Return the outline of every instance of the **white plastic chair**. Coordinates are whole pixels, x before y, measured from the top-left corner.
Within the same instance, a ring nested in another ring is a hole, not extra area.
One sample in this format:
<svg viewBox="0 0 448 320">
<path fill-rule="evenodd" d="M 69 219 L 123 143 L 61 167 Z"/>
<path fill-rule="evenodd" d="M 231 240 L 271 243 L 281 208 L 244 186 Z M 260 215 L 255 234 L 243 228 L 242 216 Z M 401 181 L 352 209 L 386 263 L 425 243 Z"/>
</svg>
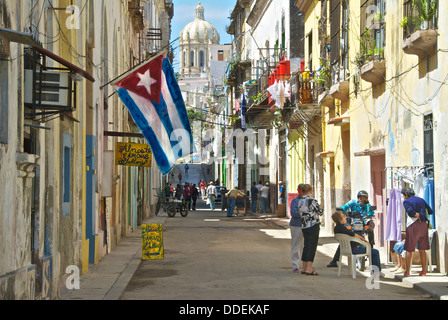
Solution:
<svg viewBox="0 0 448 320">
<path fill-rule="evenodd" d="M 335 234 L 335 239 L 339 242 L 340 246 L 340 256 L 338 264 L 339 269 L 338 276 L 340 276 L 342 265 L 342 256 L 347 256 L 348 260 L 348 274 L 352 273 L 353 279 L 357 278 L 356 277 L 356 258 L 366 256 L 369 258 L 369 264 L 372 264 L 371 252 L 371 248 L 370 244 L 359 239 L 345 234 Z M 350 242 L 355 242 L 361 244 L 366 247 L 366 253 L 362 254 L 353 254 L 352 251 Z"/>
</svg>

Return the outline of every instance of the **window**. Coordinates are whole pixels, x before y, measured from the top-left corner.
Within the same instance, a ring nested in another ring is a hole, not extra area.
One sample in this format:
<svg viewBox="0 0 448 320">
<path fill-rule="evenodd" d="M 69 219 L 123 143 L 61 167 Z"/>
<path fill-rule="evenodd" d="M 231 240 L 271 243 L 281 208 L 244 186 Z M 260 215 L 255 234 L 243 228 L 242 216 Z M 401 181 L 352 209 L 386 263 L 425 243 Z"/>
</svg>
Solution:
<svg viewBox="0 0 448 320">
<path fill-rule="evenodd" d="M 364 64 L 375 59 L 376 60 L 384 59 L 385 35 L 385 19 L 386 9 L 385 0 L 369 0 L 361 2 L 361 15 L 360 30 L 361 36 L 359 56 L 361 59 L 360 63 Z"/>
<path fill-rule="evenodd" d="M 62 212 L 64 217 L 70 216 L 71 189 L 71 155 L 72 151 L 71 142 L 71 134 L 64 133 L 63 137 L 62 162 Z"/>
<path fill-rule="evenodd" d="M 224 61 L 224 52 L 223 50 L 219 50 L 218 53 L 218 61 Z"/>
<path fill-rule="evenodd" d="M 192 67 L 194 66 L 194 62 L 195 56 L 194 51 L 191 51 L 190 54 L 190 66 Z"/>
<path fill-rule="evenodd" d="M 349 33 L 349 1 L 343 1 L 342 6 L 342 12 L 341 35 L 341 69 L 340 80 L 344 80 L 346 78 L 349 67 L 348 49 L 349 41 L 348 37 Z"/>
<path fill-rule="evenodd" d="M 313 57 L 313 38 L 312 40 L 313 34 L 311 30 L 310 32 L 307 36 L 308 50 L 308 67 L 309 71 L 312 71 L 313 69 L 312 59 Z"/>
<path fill-rule="evenodd" d="M 183 62 L 182 66 L 185 67 L 187 66 L 186 57 L 186 51 L 184 51 L 183 54 Z"/>
<path fill-rule="evenodd" d="M 8 122 L 9 116 L 8 118 L 9 96 L 8 98 L 9 92 L 8 85 L 9 81 L 8 79 L 9 75 L 8 66 L 8 61 L 0 61 L 0 84 L 1 82 L 0 91 L 0 143 L 4 144 L 8 144 Z"/>
<path fill-rule="evenodd" d="M 331 74 L 332 84 L 340 82 L 339 76 L 340 52 L 341 23 L 341 4 L 340 0 L 331 0 L 331 16 L 330 27 L 331 47 L 330 58 L 332 70 Z"/>
<path fill-rule="evenodd" d="M 433 115 L 431 114 L 427 114 L 429 115 L 424 116 L 424 127 L 423 125 L 424 133 L 423 131 L 424 137 L 424 162 L 425 166 L 432 165 L 433 165 L 434 161 L 433 146 Z"/>
<path fill-rule="evenodd" d="M 204 67 L 205 65 L 205 58 L 204 51 L 200 51 L 199 54 L 199 65 L 200 67 Z"/>
</svg>

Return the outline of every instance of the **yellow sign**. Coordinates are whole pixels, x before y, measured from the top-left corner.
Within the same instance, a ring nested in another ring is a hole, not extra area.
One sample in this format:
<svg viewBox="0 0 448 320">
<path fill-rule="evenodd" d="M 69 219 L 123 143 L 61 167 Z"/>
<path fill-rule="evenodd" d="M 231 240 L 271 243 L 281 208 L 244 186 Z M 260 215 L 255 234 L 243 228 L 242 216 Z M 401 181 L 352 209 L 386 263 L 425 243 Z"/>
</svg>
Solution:
<svg viewBox="0 0 448 320">
<path fill-rule="evenodd" d="M 142 224 L 142 260 L 164 260 L 163 239 L 162 224 Z"/>
<path fill-rule="evenodd" d="M 151 167 L 152 158 L 152 154 L 149 146 L 145 144 L 127 143 L 119 143 L 118 141 L 116 148 L 116 165 L 128 166 L 147 167 Z"/>
</svg>

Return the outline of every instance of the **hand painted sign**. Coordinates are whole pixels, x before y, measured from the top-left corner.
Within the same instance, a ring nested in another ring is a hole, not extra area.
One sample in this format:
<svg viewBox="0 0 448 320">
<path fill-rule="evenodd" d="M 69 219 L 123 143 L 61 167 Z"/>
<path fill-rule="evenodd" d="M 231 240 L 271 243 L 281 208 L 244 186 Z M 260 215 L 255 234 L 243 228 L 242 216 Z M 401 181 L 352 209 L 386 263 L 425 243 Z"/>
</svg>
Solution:
<svg viewBox="0 0 448 320">
<path fill-rule="evenodd" d="M 163 260 L 164 258 L 163 241 L 162 224 L 142 224 L 142 260 Z"/>
<path fill-rule="evenodd" d="M 117 143 L 116 150 L 116 165 L 128 166 L 147 167 L 151 167 L 152 157 L 151 150 L 149 146 L 145 144 L 127 143 Z"/>
</svg>

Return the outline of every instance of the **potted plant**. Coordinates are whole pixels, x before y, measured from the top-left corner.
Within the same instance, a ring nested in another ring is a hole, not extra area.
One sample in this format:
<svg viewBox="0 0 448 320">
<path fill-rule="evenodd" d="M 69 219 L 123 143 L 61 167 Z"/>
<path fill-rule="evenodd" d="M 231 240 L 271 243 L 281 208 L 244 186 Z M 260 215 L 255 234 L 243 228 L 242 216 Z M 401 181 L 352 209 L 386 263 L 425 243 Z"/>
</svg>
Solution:
<svg viewBox="0 0 448 320">
<path fill-rule="evenodd" d="M 425 30 L 428 29 L 428 25 L 429 23 L 433 18 L 436 12 L 437 4 L 437 0 L 413 0 L 412 3 L 412 7 L 416 7 L 420 15 L 421 29 Z"/>
</svg>

